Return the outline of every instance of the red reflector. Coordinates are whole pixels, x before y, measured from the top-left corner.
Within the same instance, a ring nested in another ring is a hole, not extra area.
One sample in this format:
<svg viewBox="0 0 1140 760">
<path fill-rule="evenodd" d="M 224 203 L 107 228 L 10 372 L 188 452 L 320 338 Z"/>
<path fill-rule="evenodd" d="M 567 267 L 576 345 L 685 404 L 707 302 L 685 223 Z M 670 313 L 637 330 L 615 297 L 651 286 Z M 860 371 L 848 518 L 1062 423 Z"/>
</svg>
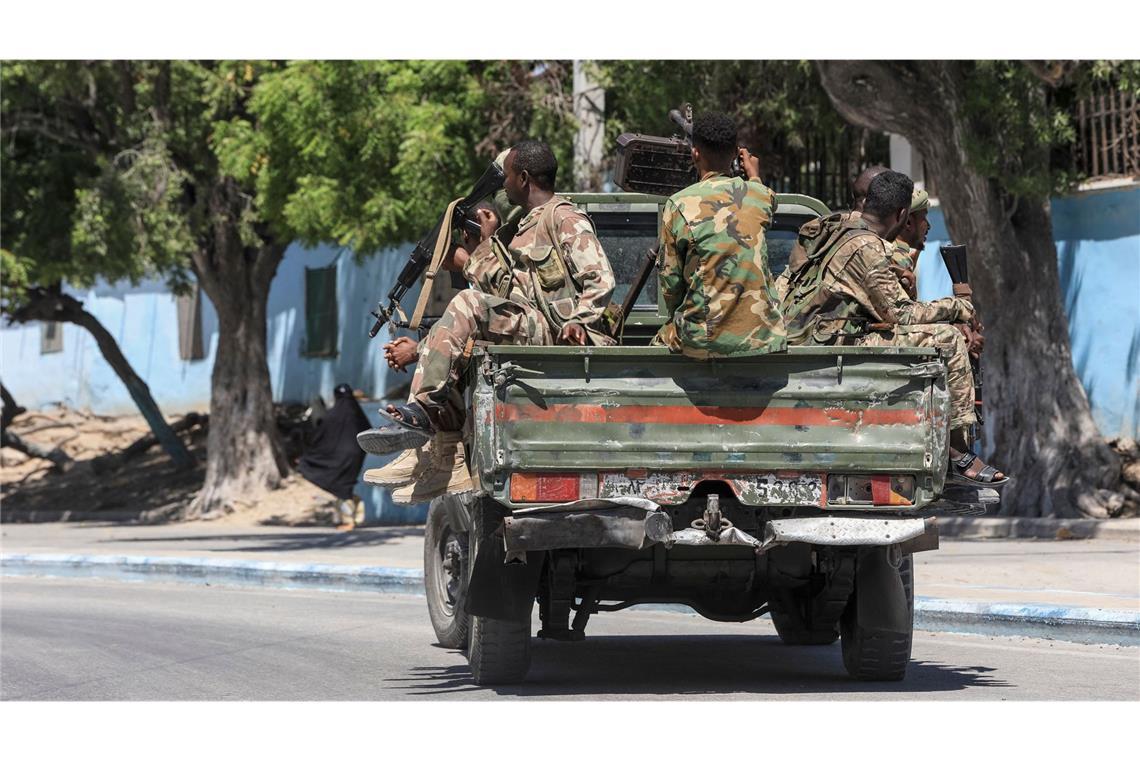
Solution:
<svg viewBox="0 0 1140 760">
<path fill-rule="evenodd" d="M 872 502 L 877 505 L 888 505 L 892 503 L 891 495 L 890 480 L 890 476 L 871 476 Z"/>
<path fill-rule="evenodd" d="M 573 501 L 578 499 L 580 479 L 577 475 L 543 475 L 539 477 L 537 490 L 538 500 L 554 502 Z"/>
<path fill-rule="evenodd" d="M 580 477 L 576 474 L 563 475 L 553 474 L 514 473 L 511 478 L 511 500 L 516 503 L 527 502 L 563 502 L 574 501 L 579 498 Z"/>
</svg>

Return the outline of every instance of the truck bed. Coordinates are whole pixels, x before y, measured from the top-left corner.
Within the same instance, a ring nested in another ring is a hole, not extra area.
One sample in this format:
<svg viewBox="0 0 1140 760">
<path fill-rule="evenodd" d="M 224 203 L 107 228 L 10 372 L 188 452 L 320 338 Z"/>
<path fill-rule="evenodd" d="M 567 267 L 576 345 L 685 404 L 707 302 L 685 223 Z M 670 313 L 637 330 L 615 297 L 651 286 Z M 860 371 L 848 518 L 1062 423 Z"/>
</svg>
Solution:
<svg viewBox="0 0 1140 760">
<path fill-rule="evenodd" d="M 948 403 L 944 366 L 933 348 L 794 347 L 783 353 L 727 360 L 695 361 L 659 347 L 560 347 L 479 346 L 471 364 L 469 382 L 474 461 L 484 491 L 510 508 L 510 476 L 517 473 L 598 472 L 600 497 L 638 496 L 673 504 L 703 480 L 724 480 L 743 500 L 756 504 L 845 508 L 828 502 L 827 483 L 833 475 L 882 475 L 915 477 L 912 503 L 895 507 L 914 510 L 932 502 L 942 490 L 945 473 Z"/>
</svg>

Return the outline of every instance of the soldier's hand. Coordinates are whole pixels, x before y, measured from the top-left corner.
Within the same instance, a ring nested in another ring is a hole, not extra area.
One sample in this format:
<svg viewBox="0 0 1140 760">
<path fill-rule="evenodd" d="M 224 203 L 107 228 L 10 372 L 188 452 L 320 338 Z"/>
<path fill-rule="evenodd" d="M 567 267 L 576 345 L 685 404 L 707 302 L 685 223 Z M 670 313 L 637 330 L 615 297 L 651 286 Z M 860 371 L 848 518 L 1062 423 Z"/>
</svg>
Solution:
<svg viewBox="0 0 1140 760">
<path fill-rule="evenodd" d="M 492 236 L 498 227 L 498 218 L 494 213 L 487 209 L 483 208 L 478 208 L 474 211 L 481 230 L 481 240 L 485 240 Z"/>
<path fill-rule="evenodd" d="M 981 329 L 981 325 L 973 319 L 970 324 L 958 323 L 954 325 L 964 337 L 966 343 L 969 356 L 974 360 L 978 360 L 984 347 L 985 339 Z M 973 326 L 977 324 L 977 329 Z"/>
<path fill-rule="evenodd" d="M 916 300 L 916 276 L 914 272 L 896 265 L 891 265 L 890 268 L 898 279 L 900 284 L 912 300 Z"/>
<path fill-rule="evenodd" d="M 758 156 L 754 156 L 743 146 L 738 149 L 738 155 L 745 172 L 747 179 L 760 179 L 760 161 Z"/>
<path fill-rule="evenodd" d="M 401 336 L 383 346 L 386 361 L 391 368 L 398 371 L 407 372 L 406 367 L 417 360 L 418 352 L 418 343 L 405 336 Z"/>
<path fill-rule="evenodd" d="M 455 245 L 443 258 L 440 265 L 444 270 L 454 272 L 461 272 L 470 257 L 470 252 L 478 245 L 478 241 L 474 241 L 474 246 L 467 242 L 463 245 Z M 465 242 L 469 237 L 465 231 L 464 236 Z"/>
<path fill-rule="evenodd" d="M 559 336 L 560 341 L 567 344 L 578 345 L 585 345 L 587 336 L 584 328 L 579 323 L 567 323 L 562 329 Z"/>
</svg>

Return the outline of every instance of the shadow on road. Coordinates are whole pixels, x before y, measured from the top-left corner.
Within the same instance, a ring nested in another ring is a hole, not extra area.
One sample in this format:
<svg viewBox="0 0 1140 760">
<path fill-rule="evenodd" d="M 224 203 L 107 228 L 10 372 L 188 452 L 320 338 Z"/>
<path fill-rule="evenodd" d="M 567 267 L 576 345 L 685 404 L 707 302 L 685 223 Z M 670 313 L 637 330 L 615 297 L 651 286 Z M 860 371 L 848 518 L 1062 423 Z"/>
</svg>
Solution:
<svg viewBox="0 0 1140 760">
<path fill-rule="evenodd" d="M 244 533 L 222 534 L 206 532 L 172 536 L 116 538 L 104 540 L 100 543 L 124 544 L 139 543 L 200 543 L 202 551 L 217 552 L 285 552 L 327 548 L 379 546 L 394 540 L 409 537 L 422 537 L 425 531 L 422 526 L 390 527 L 373 530 L 362 528 L 350 532 L 316 531 L 306 532 L 293 529 L 287 533 Z M 232 542 L 232 546 L 217 545 Z"/>
<path fill-rule="evenodd" d="M 403 689 L 408 696 L 436 697 L 486 688 L 501 696 L 561 696 L 628 695 L 632 697 L 653 695 L 684 696 L 719 694 L 907 694 L 955 691 L 978 687 L 1013 688 L 1011 684 L 990 674 L 996 669 L 983 666 L 952 666 L 930 661 L 911 661 L 905 681 L 883 683 L 854 681 L 843 670 L 840 646 L 798 647 L 783 645 L 776 636 L 599 636 L 574 644 L 534 640 L 532 647 L 532 666 L 526 683 L 512 686 L 476 687 L 466 666 L 413 667 L 406 678 L 389 680 L 389 688 Z"/>
</svg>

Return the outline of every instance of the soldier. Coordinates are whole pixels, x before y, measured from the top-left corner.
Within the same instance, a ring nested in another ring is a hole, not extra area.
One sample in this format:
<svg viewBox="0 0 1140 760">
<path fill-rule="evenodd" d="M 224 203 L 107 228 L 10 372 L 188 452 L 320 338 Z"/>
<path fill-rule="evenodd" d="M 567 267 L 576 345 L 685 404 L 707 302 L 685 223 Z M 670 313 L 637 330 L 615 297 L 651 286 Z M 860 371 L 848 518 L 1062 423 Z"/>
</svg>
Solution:
<svg viewBox="0 0 1140 760">
<path fill-rule="evenodd" d="M 774 193 L 759 180 L 759 160 L 737 144 L 735 125 L 726 114 L 712 112 L 699 115 L 692 128 L 692 158 L 701 180 L 667 199 L 662 214 L 658 264 L 661 290 L 670 319 L 655 336 L 654 343 L 697 359 L 757 355 L 786 349 L 786 333 L 768 263 L 765 230 L 769 228 L 776 203 Z M 730 176 L 732 161 L 739 154 L 748 179 Z"/>
<path fill-rule="evenodd" d="M 789 290 L 782 303 L 791 343 L 879 346 L 924 346 L 941 348 L 948 359 L 947 384 L 951 399 L 950 439 L 951 479 L 976 485 L 1001 486 L 1010 479 L 969 452 L 968 431 L 976 421 L 973 382 L 965 339 L 950 323 L 976 323 L 973 305 L 966 298 L 954 297 L 931 302 L 917 302 L 907 296 L 892 271 L 886 243 L 906 224 L 914 184 L 903 174 L 890 171 L 879 174 L 870 186 L 862 214 L 848 218 L 815 247 L 809 246 L 804 262 L 790 275 Z"/>
<path fill-rule="evenodd" d="M 421 345 L 409 403 L 387 407 L 388 424 L 357 436 L 364 450 L 379 454 L 422 446 L 438 431 L 460 431 L 464 420 L 464 403 L 458 385 L 469 354 L 469 343 L 476 340 L 515 345 L 583 344 L 613 344 L 606 312 L 615 286 L 614 275 L 589 218 L 569 201 L 553 194 L 558 162 L 545 143 L 528 140 L 515 145 L 505 160 L 505 191 L 511 203 L 522 207 L 524 214 L 508 247 L 495 236 L 495 216 L 485 210 L 478 214 L 483 238 L 464 266 L 464 275 L 480 289 L 463 291 L 453 299 Z"/>
<path fill-rule="evenodd" d="M 851 211 L 834 213 L 826 217 L 809 221 L 801 227 L 800 237 L 814 238 L 820 236 L 822 227 L 830 225 L 840 224 L 861 213 L 870 184 L 874 178 L 889 169 L 880 165 L 874 165 L 864 169 L 851 181 L 851 190 L 852 196 Z M 787 266 L 776 279 L 777 296 L 782 302 L 787 293 L 790 274 L 802 264 L 807 254 L 803 246 L 797 243 L 790 253 Z"/>
<path fill-rule="evenodd" d="M 392 489 L 392 501 L 397 504 L 411 504 L 427 501 L 446 492 L 459 493 L 470 490 L 472 484 L 466 463 L 466 452 L 459 431 L 439 431 L 422 447 L 405 450 L 399 457 L 382 467 L 368 470 L 364 473 L 364 482 Z M 464 229 L 462 245 L 453 246 L 441 262 L 441 267 L 448 271 L 463 271 L 471 287 L 480 288 L 480 283 L 475 279 L 474 268 L 468 273 L 469 251 L 476 251 L 481 238 Z M 389 368 L 402 372 L 419 360 L 420 343 L 407 336 L 400 336 L 382 346 Z M 475 207 L 476 218 L 480 219 L 490 213 L 489 222 L 498 228 L 495 235 L 500 238 L 506 231 L 500 222 L 504 216 L 513 216 L 517 222 L 518 214 L 511 214 L 511 208 L 497 199 L 493 202 L 484 201 Z M 501 268 L 496 257 L 492 256 L 491 261 L 482 268 L 483 278 L 494 278 L 496 269 Z M 509 150 L 503 152 L 496 160 L 501 167 Z"/>
<path fill-rule="evenodd" d="M 851 187 L 852 191 L 852 212 L 862 212 L 866 197 L 871 183 L 878 175 L 888 171 L 888 168 L 880 165 L 876 165 L 865 168 L 853 181 Z"/>
<path fill-rule="evenodd" d="M 892 268 L 911 300 L 917 300 L 917 290 L 916 275 L 918 258 L 923 249 L 930 226 L 927 217 L 929 206 L 929 196 L 925 190 L 914 189 L 907 221 L 898 233 L 888 250 Z"/>
</svg>

